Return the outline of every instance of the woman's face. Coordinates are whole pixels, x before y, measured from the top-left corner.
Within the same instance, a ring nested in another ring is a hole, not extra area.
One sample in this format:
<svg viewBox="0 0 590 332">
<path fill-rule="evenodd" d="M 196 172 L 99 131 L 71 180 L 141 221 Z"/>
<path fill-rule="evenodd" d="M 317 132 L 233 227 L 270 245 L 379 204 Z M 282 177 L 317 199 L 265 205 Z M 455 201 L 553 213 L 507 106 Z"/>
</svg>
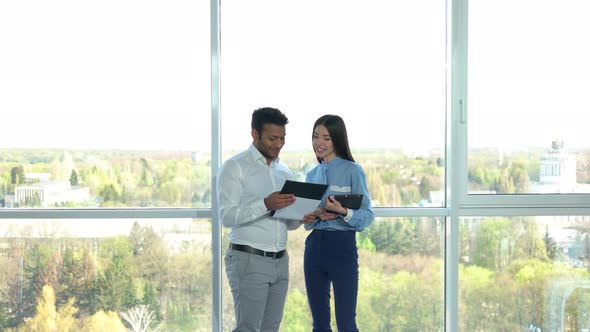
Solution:
<svg viewBox="0 0 590 332">
<path fill-rule="evenodd" d="M 317 157 L 325 162 L 329 162 L 337 157 L 334 148 L 330 135 L 327 129 L 324 125 L 318 125 L 313 132 L 312 143 L 314 151 Z"/>
</svg>

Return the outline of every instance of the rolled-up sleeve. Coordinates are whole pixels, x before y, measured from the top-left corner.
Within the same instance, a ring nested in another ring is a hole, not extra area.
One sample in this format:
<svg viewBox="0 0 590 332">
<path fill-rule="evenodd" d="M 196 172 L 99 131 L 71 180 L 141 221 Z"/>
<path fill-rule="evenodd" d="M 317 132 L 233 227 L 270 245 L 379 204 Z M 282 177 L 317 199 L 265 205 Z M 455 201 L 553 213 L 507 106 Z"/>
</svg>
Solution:
<svg viewBox="0 0 590 332">
<path fill-rule="evenodd" d="M 347 223 L 358 231 L 362 231 L 374 221 L 375 217 L 370 201 L 370 194 L 367 187 L 365 174 L 361 167 L 357 166 L 351 177 L 352 191 L 354 193 L 362 193 L 363 197 L 360 209 L 351 211 L 349 210 L 348 214 L 343 218 Z"/>
</svg>

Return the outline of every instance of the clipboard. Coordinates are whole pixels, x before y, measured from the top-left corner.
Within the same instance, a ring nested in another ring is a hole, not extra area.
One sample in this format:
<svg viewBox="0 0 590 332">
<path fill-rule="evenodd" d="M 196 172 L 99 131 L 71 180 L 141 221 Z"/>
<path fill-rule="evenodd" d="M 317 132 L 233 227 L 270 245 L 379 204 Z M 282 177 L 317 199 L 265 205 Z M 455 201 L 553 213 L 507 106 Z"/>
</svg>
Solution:
<svg viewBox="0 0 590 332">
<path fill-rule="evenodd" d="M 287 180 L 279 193 L 286 194 L 294 194 L 297 200 L 292 204 L 281 209 L 271 211 L 268 215 L 278 218 L 297 220 L 302 220 L 304 215 L 313 211 L 320 203 L 322 198 L 328 187 L 328 185 Z"/>
<path fill-rule="evenodd" d="M 302 182 L 287 180 L 281 189 L 280 193 L 285 194 L 293 194 L 297 197 L 312 199 L 317 200 L 321 200 L 329 185 L 312 183 Z"/>
<path fill-rule="evenodd" d="M 341 195 L 334 195 L 333 198 L 340 202 L 343 207 L 351 209 L 359 209 L 361 206 L 362 200 L 364 195 L 362 194 L 345 194 Z"/>
</svg>

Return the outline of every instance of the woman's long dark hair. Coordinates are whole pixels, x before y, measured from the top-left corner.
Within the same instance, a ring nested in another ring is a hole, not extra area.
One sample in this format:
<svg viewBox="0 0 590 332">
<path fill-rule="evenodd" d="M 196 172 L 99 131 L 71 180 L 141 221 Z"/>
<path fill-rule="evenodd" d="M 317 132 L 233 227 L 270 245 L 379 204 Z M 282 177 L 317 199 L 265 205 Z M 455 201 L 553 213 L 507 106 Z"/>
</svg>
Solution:
<svg viewBox="0 0 590 332">
<path fill-rule="evenodd" d="M 354 162 L 354 159 L 350 150 L 349 145 L 346 128 L 345 124 L 343 120 L 340 116 L 328 114 L 320 117 L 315 122 L 313 127 L 312 136 L 313 138 L 313 132 L 319 125 L 323 125 L 327 129 L 333 144 L 336 155 L 341 158 Z M 317 158 L 318 162 L 321 163 L 321 159 Z"/>
</svg>

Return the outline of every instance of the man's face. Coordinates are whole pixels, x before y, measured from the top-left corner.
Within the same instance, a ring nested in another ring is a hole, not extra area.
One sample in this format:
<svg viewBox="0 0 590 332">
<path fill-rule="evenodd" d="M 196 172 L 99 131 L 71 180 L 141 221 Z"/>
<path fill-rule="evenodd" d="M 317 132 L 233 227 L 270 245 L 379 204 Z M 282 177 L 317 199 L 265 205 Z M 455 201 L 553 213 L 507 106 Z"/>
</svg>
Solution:
<svg viewBox="0 0 590 332">
<path fill-rule="evenodd" d="M 261 133 L 252 128 L 253 143 L 259 151 L 267 160 L 267 165 L 271 161 L 279 156 L 280 151 L 285 143 L 286 130 L 284 126 L 273 124 L 264 124 Z"/>
</svg>

